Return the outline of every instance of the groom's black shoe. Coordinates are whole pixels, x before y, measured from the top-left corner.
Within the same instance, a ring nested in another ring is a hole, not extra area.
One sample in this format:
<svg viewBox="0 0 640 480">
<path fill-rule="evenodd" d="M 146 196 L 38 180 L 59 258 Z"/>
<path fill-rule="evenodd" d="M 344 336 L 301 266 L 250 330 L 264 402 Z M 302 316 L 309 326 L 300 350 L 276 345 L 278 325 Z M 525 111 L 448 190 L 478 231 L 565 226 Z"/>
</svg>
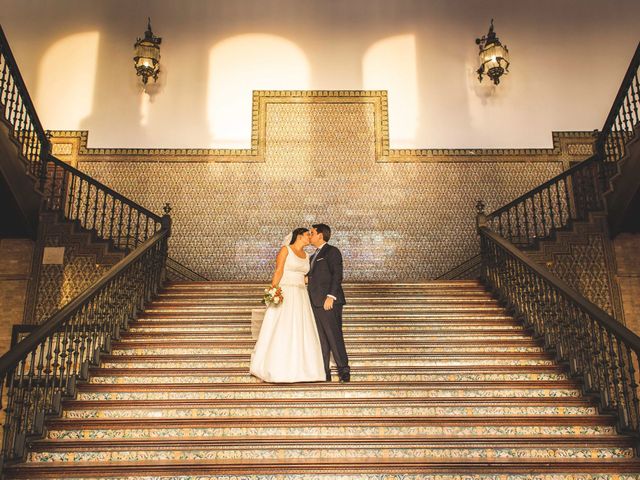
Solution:
<svg viewBox="0 0 640 480">
<path fill-rule="evenodd" d="M 347 374 L 340 376 L 340 383 L 346 383 L 350 382 L 350 374 Z"/>
<path fill-rule="evenodd" d="M 331 375 L 329 374 L 326 375 L 326 380 L 327 382 L 331 382 L 332 380 Z"/>
</svg>

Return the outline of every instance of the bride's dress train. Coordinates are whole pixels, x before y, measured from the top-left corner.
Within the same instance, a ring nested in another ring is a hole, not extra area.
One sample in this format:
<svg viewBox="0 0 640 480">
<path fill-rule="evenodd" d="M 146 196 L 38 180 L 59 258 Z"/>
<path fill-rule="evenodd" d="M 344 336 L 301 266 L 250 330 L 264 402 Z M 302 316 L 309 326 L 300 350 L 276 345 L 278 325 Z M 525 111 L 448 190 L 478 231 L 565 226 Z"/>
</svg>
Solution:
<svg viewBox="0 0 640 480">
<path fill-rule="evenodd" d="M 280 285 L 282 289 L 284 300 L 282 304 L 277 306 L 272 305 L 267 308 L 258 339 L 252 354 L 250 370 L 251 374 L 267 382 L 279 383 L 325 381 L 326 379 L 321 348 L 314 316 L 304 281 L 304 276 L 309 272 L 309 258 L 299 258 L 287 245 L 288 252 Z"/>
</svg>

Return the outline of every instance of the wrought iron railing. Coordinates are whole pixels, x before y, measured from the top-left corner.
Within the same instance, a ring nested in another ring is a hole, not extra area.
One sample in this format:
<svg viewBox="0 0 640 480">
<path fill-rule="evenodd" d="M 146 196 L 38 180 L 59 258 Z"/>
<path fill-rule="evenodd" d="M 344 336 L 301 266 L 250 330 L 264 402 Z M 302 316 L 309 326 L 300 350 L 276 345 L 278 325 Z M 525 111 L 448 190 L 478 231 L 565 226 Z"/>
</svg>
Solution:
<svg viewBox="0 0 640 480">
<path fill-rule="evenodd" d="M 183 264 L 168 256 L 166 265 L 167 271 L 167 279 L 171 281 L 208 281 L 208 278 L 195 271 Z"/>
<path fill-rule="evenodd" d="M 634 54 L 603 127 L 596 143 L 596 150 L 604 164 L 607 177 L 614 175 L 617 171 L 617 164 L 626 155 L 626 142 L 633 137 L 640 127 L 640 42 Z"/>
<path fill-rule="evenodd" d="M 603 187 L 604 169 L 598 155 L 594 155 L 542 184 L 506 205 L 487 215 L 487 220 L 492 228 L 502 236 L 522 248 L 535 247 L 538 241 L 549 238 L 557 231 L 569 227 L 574 221 L 585 220 L 590 212 L 599 211 L 604 208 Z"/>
<path fill-rule="evenodd" d="M 111 342 L 136 314 L 138 309 L 155 294 L 162 281 L 167 251 L 168 229 L 163 229 L 142 243 L 140 247 L 124 258 L 92 286 L 77 297 L 0 358 L 0 391 L 5 390 L 6 402 L 1 461 L 6 462 L 23 460 L 28 438 L 42 435 L 45 416 L 59 414 L 62 398 L 74 396 L 76 381 L 87 379 L 89 367 L 98 363 L 100 352 L 109 351 Z"/>
<path fill-rule="evenodd" d="M 626 155 L 626 144 L 637 132 L 640 127 L 640 84 L 639 79 L 640 57 L 640 43 L 639 43 L 622 82 L 609 114 L 595 141 L 595 154 L 589 158 L 521 196 L 508 204 L 487 215 L 488 224 L 502 236 L 520 247 L 534 247 L 538 241 L 552 236 L 556 231 L 570 226 L 572 222 L 586 219 L 590 212 L 603 210 L 605 206 L 603 195 L 609 188 L 609 181 L 618 171 L 618 164 Z"/>
<path fill-rule="evenodd" d="M 481 226 L 479 230 L 483 262 L 481 279 L 514 314 L 544 340 L 546 346 L 554 351 L 558 360 L 567 362 L 571 374 L 583 377 L 585 393 L 598 394 L 602 408 L 617 413 L 619 431 L 640 434 L 640 412 L 636 378 L 640 356 L 640 337 L 628 329 L 543 267 L 538 265 L 516 246 L 488 228 Z"/>
<path fill-rule="evenodd" d="M 50 145 L 27 90 L 4 33 L 0 25 L 0 120 L 8 126 L 11 137 L 15 139 L 20 146 L 22 157 L 26 162 L 27 171 L 36 178 L 41 178 L 44 170 L 44 164 L 50 151 Z"/>
<path fill-rule="evenodd" d="M 479 254 L 470 258 L 436 278 L 435 280 L 471 279 L 475 279 L 479 277 L 481 262 L 481 255 Z"/>
<path fill-rule="evenodd" d="M 64 219 L 78 222 L 83 228 L 94 232 L 98 238 L 112 242 L 113 246 L 126 252 L 133 250 L 161 229 L 162 220 L 159 216 L 62 161 L 49 155 L 47 159 L 46 178 L 43 186 L 44 208 L 51 211 L 58 211 Z"/>
<path fill-rule="evenodd" d="M 167 208 L 162 218 L 67 164 L 50 155 L 50 143 L 41 125 L 3 32 L 0 27 L 0 120 L 9 128 L 9 134 L 17 145 L 27 172 L 39 179 L 39 187 L 45 210 L 56 212 L 64 219 L 74 222 L 129 254 L 96 282 L 13 347 L 0 360 L 0 399 L 6 399 L 0 466 L 7 462 L 23 460 L 28 439 L 42 434 L 45 416 L 59 413 L 62 399 L 74 395 L 76 382 L 87 378 L 90 366 L 97 363 L 100 352 L 109 351 L 111 342 L 159 288 L 164 278 L 171 222 Z"/>
<path fill-rule="evenodd" d="M 640 438 L 640 409 L 637 378 L 640 359 L 640 337 L 627 328 L 546 269 L 533 261 L 521 248 L 535 246 L 537 242 L 570 225 L 573 221 L 586 219 L 590 212 L 601 211 L 605 208 L 604 194 L 609 188 L 609 181 L 618 171 L 619 162 L 625 158 L 627 142 L 635 136 L 640 125 L 640 85 L 638 81 L 638 71 L 640 64 L 640 48 L 639 44 L 602 130 L 596 140 L 596 154 L 485 217 L 482 202 L 478 202 L 478 228 L 482 261 L 481 279 L 518 318 L 535 332 L 556 355 L 558 359 L 567 362 L 572 374 L 583 378 L 585 392 L 598 395 L 602 408 L 617 413 L 619 431 L 632 433 Z M 640 443 L 636 450 L 640 453 Z"/>
</svg>

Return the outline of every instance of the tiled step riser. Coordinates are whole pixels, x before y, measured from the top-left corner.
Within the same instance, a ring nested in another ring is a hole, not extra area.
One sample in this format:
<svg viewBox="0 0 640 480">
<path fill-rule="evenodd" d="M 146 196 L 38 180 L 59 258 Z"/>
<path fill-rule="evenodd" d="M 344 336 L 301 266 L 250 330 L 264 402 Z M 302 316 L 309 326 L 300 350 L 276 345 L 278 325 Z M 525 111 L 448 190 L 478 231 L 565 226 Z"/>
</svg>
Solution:
<svg viewBox="0 0 640 480">
<path fill-rule="evenodd" d="M 457 305 L 433 305 L 426 307 L 404 307 L 400 306 L 370 307 L 355 307 L 345 306 L 342 313 L 346 317 L 357 317 L 373 316 L 383 318 L 389 316 L 405 316 L 410 318 L 417 315 L 442 314 L 452 315 L 463 313 L 468 315 L 472 314 L 481 317 L 485 315 L 505 315 L 504 309 L 500 307 L 463 306 Z M 153 316 L 190 315 L 194 316 L 207 315 L 237 315 L 250 316 L 253 309 L 260 309 L 259 305 L 251 307 L 247 306 L 212 306 L 190 307 L 152 307 L 146 309 L 145 316 Z"/>
<path fill-rule="evenodd" d="M 89 439 L 116 439 L 199 438 L 250 437 L 283 436 L 305 437 L 322 436 L 337 438 L 342 436 L 359 437 L 387 436 L 392 437 L 398 434 L 416 436 L 442 436 L 453 437 L 482 436 L 497 438 L 504 436 L 540 436 L 544 435 L 565 436 L 579 435 L 594 436 L 615 435 L 615 428 L 611 426 L 548 426 L 544 425 L 524 426 L 469 426 L 453 427 L 401 425 L 391 427 L 372 425 L 370 426 L 310 426 L 262 427 L 258 426 L 217 428 L 199 428 L 187 427 L 183 428 L 123 429 L 54 430 L 47 433 L 47 439 L 72 440 Z"/>
<path fill-rule="evenodd" d="M 350 299 L 345 307 L 351 310 L 358 310 L 362 308 L 376 308 L 391 307 L 395 309 L 404 309 L 429 308 L 435 306 L 462 306 L 470 307 L 474 306 L 500 308 L 500 304 L 495 300 L 485 298 L 481 296 L 465 298 L 454 296 L 448 297 L 425 297 L 421 298 L 409 297 L 390 296 L 386 298 L 367 299 L 367 298 Z M 147 305 L 151 308 L 181 308 L 224 307 L 265 308 L 257 297 L 215 298 L 190 298 L 168 297 L 158 297 Z"/>
<path fill-rule="evenodd" d="M 357 367 L 396 366 L 458 366 L 467 365 L 482 366 L 527 365 L 531 366 L 540 365 L 555 365 L 554 360 L 544 359 L 479 359 L 473 360 L 449 358 L 451 359 L 435 359 L 431 360 L 427 359 L 419 360 L 396 359 L 364 360 L 353 360 L 349 362 L 352 369 Z M 124 368 L 139 369 L 162 368 L 183 368 L 188 369 L 193 368 L 193 362 L 105 362 L 100 368 Z M 214 368 L 243 367 L 249 369 L 249 360 L 237 361 L 198 361 L 194 358 L 197 362 L 198 368 Z"/>
<path fill-rule="evenodd" d="M 370 353 L 374 351 L 387 354 L 400 353 L 405 354 L 415 352 L 419 354 L 432 353 L 445 353 L 454 350 L 460 353 L 486 353 L 490 352 L 503 353 L 511 353 L 524 352 L 531 353 L 544 351 L 541 347 L 525 345 L 519 346 L 462 346 L 458 345 L 437 347 L 431 346 L 420 348 L 413 347 L 393 346 L 370 348 L 356 347 L 349 345 L 348 354 L 361 353 Z M 179 355 L 194 354 L 192 355 L 225 354 L 230 353 L 247 355 L 251 353 L 254 348 L 249 346 L 219 347 L 197 348 L 199 347 L 185 348 L 178 346 L 145 348 L 133 346 L 126 348 L 115 348 L 110 355 L 117 356 L 144 355 Z"/>
<path fill-rule="evenodd" d="M 456 298 L 452 296 L 450 299 L 440 298 L 431 299 L 427 298 L 421 299 L 404 299 L 394 296 L 387 299 L 359 299 L 355 301 L 350 299 L 344 308 L 348 311 L 358 311 L 370 309 L 379 310 L 383 308 L 389 308 L 393 310 L 428 310 L 434 307 L 441 308 L 449 306 L 456 307 L 463 306 L 467 308 L 477 307 L 482 308 L 492 308 L 497 309 L 501 308 L 498 302 L 481 297 L 465 299 Z M 250 299 L 241 298 L 229 299 L 225 298 L 215 299 L 156 299 L 147 305 L 149 309 L 180 309 L 223 308 L 244 309 L 264 308 L 263 304 L 254 297 Z"/>
<path fill-rule="evenodd" d="M 305 448 L 278 448 L 270 447 L 259 449 L 252 446 L 245 448 L 196 449 L 182 450 L 109 451 L 103 452 L 90 451 L 52 452 L 34 452 L 29 455 L 29 461 L 34 462 L 74 461 L 111 462 L 136 461 L 199 460 L 206 459 L 213 460 L 244 459 L 248 460 L 290 458 L 350 458 L 354 457 L 377 458 L 414 458 L 418 457 L 483 459 L 506 458 L 633 458 L 633 450 L 629 448 L 604 447 L 584 448 L 576 447 L 570 448 L 535 448 L 531 447 L 517 448 L 510 447 L 496 448 L 472 448 L 438 447 L 426 448 L 420 445 L 413 447 L 400 447 L 388 448 L 385 443 L 368 448 L 347 445 L 336 448 L 327 447 Z"/>
<path fill-rule="evenodd" d="M 164 400 L 213 399 L 218 400 L 227 399 L 231 401 L 241 399 L 263 399 L 267 401 L 278 399 L 308 399 L 312 400 L 324 398 L 328 399 L 371 398 L 413 398 L 418 397 L 441 398 L 541 398 L 572 397 L 577 398 L 582 394 L 576 389 L 533 389 L 519 389 L 515 387 L 511 389 L 476 389 L 470 388 L 448 389 L 441 388 L 401 390 L 382 390 L 370 389 L 339 391 L 341 390 L 291 391 L 270 391 L 266 392 L 258 390 L 248 391 L 178 392 L 80 392 L 76 399 L 81 401 L 86 400 L 94 401 L 111 400 Z"/>
<path fill-rule="evenodd" d="M 504 473 L 487 473 L 483 474 L 467 473 L 463 474 L 453 473 L 407 473 L 407 467 L 392 467 L 380 467 L 387 473 L 344 473 L 352 468 L 340 467 L 340 473 L 318 474 L 311 468 L 308 473 L 299 473 L 298 469 L 292 469 L 287 474 L 275 473 L 264 473 L 254 474 L 255 469 L 249 471 L 253 473 L 208 475 L 199 473 L 196 477 L 179 473 L 181 469 L 176 469 L 175 473 L 165 476 L 148 476 L 144 474 L 126 477 L 113 477 L 108 474 L 98 477 L 78 477 L 72 473 L 64 477 L 64 480 L 192 480 L 252 480 L 393 480 L 525 480 L 532 480 L 531 473 L 509 473 L 507 478 Z M 634 474 L 616 473 L 613 478 L 604 466 L 595 473 L 581 473 L 577 475 L 573 473 L 535 473 L 535 480 L 638 480 L 640 473 Z M 285 471 L 281 466 L 278 470 Z M 544 471 L 549 471 L 548 466 Z M 500 470 L 499 466 L 494 470 Z"/>
<path fill-rule="evenodd" d="M 456 331 L 443 333 L 437 332 L 388 332 L 375 334 L 344 331 L 344 338 L 348 348 L 351 341 L 362 343 L 369 339 L 376 341 L 390 341 L 399 345 L 403 342 L 416 342 L 427 341 L 432 342 L 441 339 L 446 339 L 450 341 L 469 339 L 473 338 L 479 340 L 515 340 L 517 336 L 512 331 L 506 330 L 489 332 L 469 330 L 471 331 Z M 198 332 L 185 333 L 181 334 L 175 332 L 157 335 L 151 332 L 147 333 L 131 334 L 126 332 L 121 334 L 120 341 L 124 343 L 138 344 L 156 340 L 161 337 L 163 341 L 188 342 L 195 342 L 201 340 L 205 342 L 255 342 L 249 333 L 240 333 L 220 332 L 216 333 Z"/>
<path fill-rule="evenodd" d="M 507 318 L 503 315 L 449 314 L 412 314 L 400 315 L 396 314 L 382 315 L 348 315 L 343 317 L 344 326 L 370 326 L 374 328 L 378 326 L 396 326 L 401 327 L 405 325 L 413 326 L 418 325 L 441 325 L 445 328 L 457 325 L 489 325 L 522 326 L 511 318 Z M 244 326 L 251 325 L 251 314 L 245 313 L 240 315 L 219 313 L 211 315 L 187 314 L 172 314 L 168 315 L 162 314 L 147 314 L 143 317 L 138 318 L 142 325 L 154 327 L 169 323 L 173 326 L 181 327 L 186 326 L 217 325 L 235 325 Z"/>
<path fill-rule="evenodd" d="M 391 332 L 429 333 L 434 332 L 483 332 L 500 331 L 521 332 L 524 327 L 516 325 L 490 325 L 465 324 L 459 325 L 444 325 L 440 324 L 426 325 L 370 325 L 351 325 L 344 323 L 343 328 L 344 335 L 372 336 L 389 334 Z M 199 326 L 166 326 L 162 325 L 141 327 L 135 324 L 126 331 L 128 336 L 139 333 L 144 333 L 154 335 L 181 334 L 189 333 L 236 334 L 242 333 L 251 334 L 251 324 L 237 326 L 215 325 Z"/>
<path fill-rule="evenodd" d="M 365 466 L 392 459 L 405 463 L 414 460 L 463 462 L 480 461 L 484 467 L 498 460 L 510 464 L 528 461 L 553 462 L 559 459 L 622 459 L 634 456 L 629 442 L 619 442 L 611 419 L 598 414 L 596 407 L 581 398 L 580 390 L 504 310 L 475 280 L 416 284 L 347 284 L 344 328 L 352 369 L 352 384 L 329 383 L 266 385 L 248 374 L 248 361 L 255 342 L 251 337 L 251 310 L 258 308 L 265 284 L 258 282 L 227 284 L 174 284 L 164 289 L 114 345 L 112 355 L 103 358 L 103 368 L 92 370 L 92 383 L 81 385 L 75 401 L 65 401 L 63 417 L 47 432 L 53 444 L 36 445 L 31 465 L 50 465 L 52 461 L 87 462 L 108 467 L 110 461 L 136 462 L 143 467 L 132 476 L 120 471 L 110 479 L 234 480 L 245 479 L 391 480 L 490 480 L 558 480 L 565 475 L 544 477 L 530 470 L 520 478 L 500 466 L 500 476 L 467 474 L 434 474 L 427 466 L 414 476 L 403 468 L 389 476 L 390 468 L 357 475 L 342 467 L 326 475 L 315 468 L 303 476 L 284 470 L 258 476 L 251 468 L 235 475 L 175 472 L 160 476 L 143 466 L 182 460 L 188 468 L 203 461 L 267 462 L 291 458 L 294 466 L 304 465 L 306 460 L 333 459 Z M 103 446 L 55 447 L 57 441 L 86 441 L 104 439 Z M 186 355 L 190 358 L 125 358 L 131 354 L 146 357 L 152 355 Z M 570 473 L 571 480 L 591 480 L 588 475 Z M 69 472 L 56 478 L 73 479 Z M 478 358 L 460 354 L 483 353 Z M 426 387 L 418 382 L 440 382 Z M 556 436 L 549 444 L 544 436 Z"/>
<path fill-rule="evenodd" d="M 409 382 L 422 381 L 509 381 L 543 380 L 548 381 L 569 379 L 565 373 L 538 373 L 534 372 L 526 373 L 468 373 L 398 374 L 360 374 L 353 372 L 350 379 L 355 382 L 360 381 L 396 382 L 403 381 Z M 254 377 L 246 375 L 186 376 L 182 377 L 155 376 L 95 376 L 91 377 L 90 384 L 116 384 L 165 383 L 170 382 L 178 384 L 205 383 L 258 383 L 262 382 Z"/>
<path fill-rule="evenodd" d="M 317 417 L 324 418 L 374 416 L 402 417 L 411 416 L 451 416 L 540 415 L 596 415 L 596 407 L 584 406 L 519 406 L 497 405 L 483 406 L 413 406 L 409 405 L 399 406 L 355 406 L 337 405 L 329 407 L 315 407 L 311 405 L 302 405 L 295 407 L 278 407 L 274 406 L 242 407 L 235 406 L 212 408 L 156 408 L 158 407 L 138 409 L 134 408 L 110 409 L 67 409 L 63 414 L 63 418 L 129 418 L 133 419 L 144 418 L 207 418 L 230 417 L 266 417 L 270 418 L 293 417 Z"/>
</svg>

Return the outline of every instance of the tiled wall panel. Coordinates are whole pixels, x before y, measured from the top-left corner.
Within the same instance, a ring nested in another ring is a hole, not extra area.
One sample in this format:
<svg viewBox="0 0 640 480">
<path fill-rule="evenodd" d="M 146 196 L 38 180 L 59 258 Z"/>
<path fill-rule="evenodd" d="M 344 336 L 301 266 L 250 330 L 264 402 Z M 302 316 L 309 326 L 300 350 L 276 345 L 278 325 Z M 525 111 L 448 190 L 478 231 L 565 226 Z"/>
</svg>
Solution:
<svg viewBox="0 0 640 480">
<path fill-rule="evenodd" d="M 249 163 L 221 163 L 170 162 L 80 161 L 79 167 L 117 191 L 158 212 L 166 201 L 172 205 L 173 229 L 170 251 L 172 257 L 213 280 L 267 280 L 271 274 L 275 254 L 282 238 L 293 228 L 321 221 L 330 224 L 334 230 L 334 242 L 344 253 L 346 279 L 350 281 L 419 280 L 437 277 L 477 252 L 477 241 L 474 229 L 476 200 L 482 197 L 491 211 L 555 175 L 563 169 L 562 161 L 503 161 L 496 154 L 496 161 L 380 162 L 376 156 L 375 106 L 370 103 L 284 103 L 267 104 L 265 111 L 264 161 Z"/>
</svg>

